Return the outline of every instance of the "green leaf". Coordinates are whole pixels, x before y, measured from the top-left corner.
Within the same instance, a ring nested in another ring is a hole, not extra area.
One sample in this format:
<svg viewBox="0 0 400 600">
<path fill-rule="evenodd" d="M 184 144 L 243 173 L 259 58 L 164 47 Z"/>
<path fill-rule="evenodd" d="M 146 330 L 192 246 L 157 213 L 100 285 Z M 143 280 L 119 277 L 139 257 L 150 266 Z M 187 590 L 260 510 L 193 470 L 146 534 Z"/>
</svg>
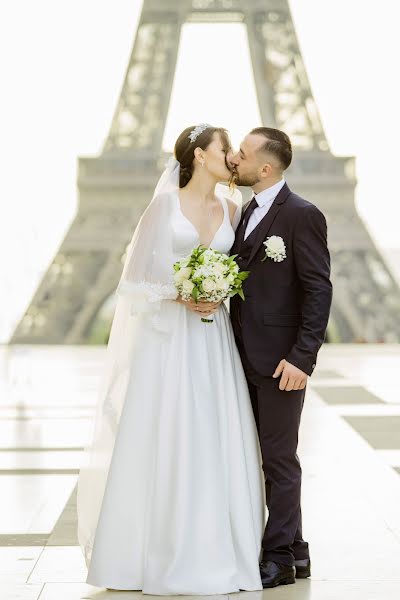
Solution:
<svg viewBox="0 0 400 600">
<path fill-rule="evenodd" d="M 244 297 L 243 289 L 241 288 L 237 291 L 238 295 L 243 299 L 241 300 L 245 300 L 245 295 Z"/>
</svg>

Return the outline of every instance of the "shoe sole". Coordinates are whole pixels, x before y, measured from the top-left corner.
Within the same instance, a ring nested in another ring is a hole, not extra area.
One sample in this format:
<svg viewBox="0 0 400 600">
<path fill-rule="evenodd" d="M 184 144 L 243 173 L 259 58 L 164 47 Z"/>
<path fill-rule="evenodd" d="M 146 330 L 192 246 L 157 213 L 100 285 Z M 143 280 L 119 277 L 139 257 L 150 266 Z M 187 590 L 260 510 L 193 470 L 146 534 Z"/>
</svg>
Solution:
<svg viewBox="0 0 400 600">
<path fill-rule="evenodd" d="M 285 578 L 273 584 L 263 584 L 263 589 L 276 587 L 282 585 L 294 584 L 296 581 L 294 577 L 293 578 L 289 577 L 291 578 Z"/>
<path fill-rule="evenodd" d="M 311 570 L 309 569 L 300 570 L 296 569 L 296 578 L 298 579 L 307 578 L 311 576 Z"/>
</svg>

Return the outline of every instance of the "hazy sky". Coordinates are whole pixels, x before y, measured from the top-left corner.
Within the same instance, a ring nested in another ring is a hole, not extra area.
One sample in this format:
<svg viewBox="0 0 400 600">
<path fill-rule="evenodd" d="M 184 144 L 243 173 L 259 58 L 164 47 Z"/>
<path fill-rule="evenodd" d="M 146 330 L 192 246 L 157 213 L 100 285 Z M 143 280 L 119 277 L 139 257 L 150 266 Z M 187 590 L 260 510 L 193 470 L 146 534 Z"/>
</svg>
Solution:
<svg viewBox="0 0 400 600">
<path fill-rule="evenodd" d="M 1 162 L 0 197 L 0 282 L 2 293 L 0 307 L 0 342 L 5 341 L 61 241 L 76 211 L 76 160 L 78 155 L 94 155 L 98 153 L 106 136 L 119 93 L 141 8 L 140 0 L 15 0 L 0 4 L 0 60 L 2 91 L 0 98 L 0 158 Z M 400 247 L 398 228 L 400 213 L 397 185 L 400 93 L 398 75 L 400 4 L 399 0 L 380 0 L 379 4 L 363 0 L 291 0 L 290 4 L 312 87 L 332 150 L 338 155 L 356 155 L 358 174 L 357 205 L 371 232 L 382 247 Z M 241 25 L 187 25 L 184 29 L 163 147 L 170 150 L 178 133 L 189 123 L 207 121 L 225 126 L 231 131 L 234 144 L 238 144 L 245 133 L 260 122 L 255 96 L 245 33 Z"/>
</svg>

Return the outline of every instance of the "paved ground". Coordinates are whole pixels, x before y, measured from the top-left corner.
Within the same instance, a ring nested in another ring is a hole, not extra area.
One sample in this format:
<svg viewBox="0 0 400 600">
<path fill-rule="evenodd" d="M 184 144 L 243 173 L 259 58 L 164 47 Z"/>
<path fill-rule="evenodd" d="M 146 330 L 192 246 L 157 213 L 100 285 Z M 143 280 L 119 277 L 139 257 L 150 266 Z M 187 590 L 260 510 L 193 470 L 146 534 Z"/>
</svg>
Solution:
<svg viewBox="0 0 400 600">
<path fill-rule="evenodd" d="M 310 543 L 313 565 L 313 578 L 270 591 L 234 594 L 241 600 L 397 600 L 400 596 L 400 346 L 327 346 L 321 351 L 316 371 L 311 379 L 302 423 L 300 452 L 303 468 L 303 498 L 304 532 Z M 15 346 L 0 348 L 0 596 L 3 600 L 65 600 L 122 598 L 128 600 L 142 596 L 139 592 L 110 592 L 85 584 L 86 568 L 76 539 L 75 488 L 82 450 L 90 433 L 91 418 L 104 348 Z"/>
</svg>

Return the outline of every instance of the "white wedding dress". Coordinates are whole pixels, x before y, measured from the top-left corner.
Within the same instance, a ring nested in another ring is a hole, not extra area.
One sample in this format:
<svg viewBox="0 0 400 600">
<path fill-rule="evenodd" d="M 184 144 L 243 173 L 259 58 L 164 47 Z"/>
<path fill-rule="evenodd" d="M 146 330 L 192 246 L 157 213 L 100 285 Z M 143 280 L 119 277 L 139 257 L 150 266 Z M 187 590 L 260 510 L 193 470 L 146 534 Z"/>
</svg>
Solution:
<svg viewBox="0 0 400 600">
<path fill-rule="evenodd" d="M 223 303 L 215 314 L 213 323 L 203 323 L 200 316 L 174 301 L 166 300 L 161 308 L 169 326 L 168 334 L 150 328 L 146 315 L 137 321 L 134 338 L 140 343 L 140 351 L 135 353 L 135 362 L 130 365 L 125 400 L 119 423 L 88 567 L 87 583 L 97 586 L 125 590 L 141 590 L 145 593 L 159 595 L 192 594 L 225 594 L 242 590 L 262 590 L 259 569 L 259 560 L 265 521 L 264 481 L 257 432 L 243 369 L 235 343 L 227 307 Z M 176 261 L 189 253 L 199 244 L 198 233 L 181 211 L 179 196 L 174 194 L 172 215 L 173 249 Z M 214 249 L 228 253 L 235 239 L 226 200 L 220 196 L 224 211 L 224 218 L 210 245 Z"/>
</svg>

